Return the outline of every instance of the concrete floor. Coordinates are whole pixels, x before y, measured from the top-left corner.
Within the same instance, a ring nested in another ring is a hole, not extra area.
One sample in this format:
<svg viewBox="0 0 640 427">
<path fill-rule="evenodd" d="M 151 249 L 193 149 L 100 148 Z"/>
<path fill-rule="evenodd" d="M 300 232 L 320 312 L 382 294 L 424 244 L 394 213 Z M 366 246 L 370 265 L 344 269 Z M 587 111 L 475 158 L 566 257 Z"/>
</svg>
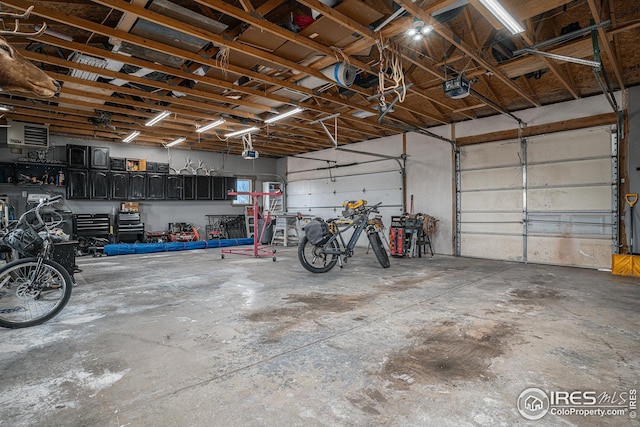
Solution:
<svg viewBox="0 0 640 427">
<path fill-rule="evenodd" d="M 628 416 L 590 417 L 547 415 L 540 421 L 526 421 L 515 407 L 519 394 L 528 387 L 560 391 L 592 390 L 628 398 L 630 389 L 637 389 L 640 369 L 639 320 L 640 280 L 589 270 L 437 256 L 433 258 L 393 259 L 391 269 L 381 269 L 373 255 L 361 251 L 343 268 L 319 275 L 307 272 L 299 265 L 294 247 L 279 249 L 277 262 L 231 254 L 222 260 L 218 249 L 196 251 L 77 259 L 82 272 L 69 304 L 60 315 L 42 326 L 19 330 L 0 329 L 0 426 L 388 426 L 639 425 Z"/>
</svg>

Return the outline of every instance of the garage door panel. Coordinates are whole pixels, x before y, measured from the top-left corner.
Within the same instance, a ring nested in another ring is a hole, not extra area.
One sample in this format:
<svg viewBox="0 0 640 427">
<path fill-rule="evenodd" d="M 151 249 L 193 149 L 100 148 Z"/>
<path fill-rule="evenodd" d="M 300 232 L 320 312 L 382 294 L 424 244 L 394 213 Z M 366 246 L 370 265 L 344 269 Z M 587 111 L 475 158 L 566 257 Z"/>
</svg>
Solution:
<svg viewBox="0 0 640 427">
<path fill-rule="evenodd" d="M 477 257 L 493 259 L 516 261 L 522 261 L 522 255 L 523 249 L 522 236 L 500 236 L 485 234 L 463 234 L 461 237 L 461 256 Z"/>
<path fill-rule="evenodd" d="M 529 235 L 547 236 L 546 237 L 556 236 L 584 238 L 610 239 L 613 234 L 613 220 L 610 212 L 567 212 L 563 213 L 553 212 L 530 212 L 528 214 L 528 229 Z"/>
<path fill-rule="evenodd" d="M 595 129 L 571 131 L 531 138 L 528 139 L 527 158 L 529 163 L 548 162 L 553 162 L 573 159 L 610 156 L 611 152 L 610 141 L 610 130 L 606 128 L 595 128 Z"/>
<path fill-rule="evenodd" d="M 521 223 L 514 222 L 512 223 L 465 223 L 461 224 L 461 233 L 476 233 L 499 234 L 503 234 L 522 235 L 523 228 Z"/>
<path fill-rule="evenodd" d="M 595 184 L 605 184 L 611 182 L 611 162 L 610 158 L 601 159 L 577 161 L 537 165 L 528 165 L 527 172 L 528 188 L 551 186 Z"/>
<path fill-rule="evenodd" d="M 520 167 L 512 167 L 508 168 L 492 169 L 465 171 L 461 172 L 461 190 L 466 191 L 492 189 L 522 188 L 522 171 Z"/>
<path fill-rule="evenodd" d="M 527 200 L 529 210 L 536 211 L 596 211 L 611 210 L 612 202 L 611 185 L 605 186 L 562 188 L 544 189 L 533 189 L 528 191 Z"/>
<path fill-rule="evenodd" d="M 462 170 L 475 169 L 484 169 L 493 167 L 508 166 L 514 166 L 519 165 L 521 161 L 520 152 L 520 142 L 504 142 L 490 143 L 465 147 L 462 147 L 460 151 Z"/>
<path fill-rule="evenodd" d="M 485 210 L 513 211 L 522 210 L 522 190 L 503 190 L 499 191 L 488 191 L 466 192 L 462 195 L 461 206 L 462 212 L 477 210 L 487 211 Z"/>
<path fill-rule="evenodd" d="M 516 211 L 512 212 L 461 212 L 461 220 L 463 223 L 482 222 L 486 223 L 499 222 L 521 222 L 523 214 L 522 211 Z"/>
<path fill-rule="evenodd" d="M 611 241 L 604 239 L 589 239 L 554 237 L 529 236 L 527 243 L 527 261 L 547 264 L 566 265 L 596 268 L 610 266 L 611 260 Z"/>
</svg>

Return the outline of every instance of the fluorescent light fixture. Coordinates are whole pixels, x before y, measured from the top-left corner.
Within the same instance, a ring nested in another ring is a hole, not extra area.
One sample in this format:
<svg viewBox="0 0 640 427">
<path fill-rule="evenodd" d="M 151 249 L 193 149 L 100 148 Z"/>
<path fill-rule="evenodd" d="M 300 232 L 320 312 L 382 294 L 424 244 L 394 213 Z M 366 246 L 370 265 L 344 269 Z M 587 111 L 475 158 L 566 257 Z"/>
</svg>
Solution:
<svg viewBox="0 0 640 427">
<path fill-rule="evenodd" d="M 12 108 L 8 106 L 4 105 L 0 105 L 0 111 L 3 112 L 7 112 L 11 110 Z"/>
<path fill-rule="evenodd" d="M 517 34 L 525 31 L 524 29 L 518 21 L 504 9 L 504 7 L 496 0 L 479 0 L 481 4 L 487 8 L 512 34 Z"/>
<path fill-rule="evenodd" d="M 171 114 L 171 112 L 167 110 L 165 110 L 156 116 L 145 123 L 145 126 L 153 126 Z"/>
<path fill-rule="evenodd" d="M 166 147 L 170 147 L 174 146 L 183 142 L 188 138 L 185 137 L 181 137 L 167 144 L 166 143 Z"/>
<path fill-rule="evenodd" d="M 300 107 L 296 107 L 296 108 L 287 112 L 278 115 L 268 119 L 264 121 L 265 123 L 269 124 L 291 116 L 296 114 L 304 110 L 304 109 Z"/>
<path fill-rule="evenodd" d="M 226 138 L 230 138 L 242 135 L 246 133 L 250 133 L 255 131 L 259 129 L 259 128 L 254 126 L 249 128 L 233 132 L 226 134 L 225 135 Z"/>
<path fill-rule="evenodd" d="M 197 133 L 201 133 L 216 127 L 226 122 L 226 120 L 222 119 L 218 120 L 210 123 L 204 126 L 197 127 L 196 130 Z"/>
<path fill-rule="evenodd" d="M 134 131 L 122 140 L 123 142 L 128 143 L 130 142 L 137 137 L 140 133 L 140 131 Z"/>
</svg>

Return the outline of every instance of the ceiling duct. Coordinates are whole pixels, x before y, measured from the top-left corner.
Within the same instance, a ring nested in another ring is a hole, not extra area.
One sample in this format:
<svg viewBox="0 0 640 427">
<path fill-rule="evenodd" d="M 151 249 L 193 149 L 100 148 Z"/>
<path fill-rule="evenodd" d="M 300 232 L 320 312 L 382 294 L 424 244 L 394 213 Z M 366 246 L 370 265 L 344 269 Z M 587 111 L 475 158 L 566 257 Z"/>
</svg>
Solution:
<svg viewBox="0 0 640 427">
<path fill-rule="evenodd" d="M 159 25 L 143 19 L 139 17 L 131 27 L 129 33 L 193 53 L 197 53 L 209 43 L 209 41 L 180 32 L 166 26 Z M 154 0 L 149 4 L 148 9 L 170 18 L 181 21 L 216 34 L 220 34 L 227 29 L 227 25 L 221 23 L 166 0 Z M 156 51 L 126 42 L 111 40 L 113 44 L 119 45 L 118 50 L 136 57 L 178 68 L 184 63 L 184 59 Z M 130 20 L 124 17 L 121 21 L 123 25 L 130 25 Z M 126 30 L 125 28 L 118 29 Z"/>
<path fill-rule="evenodd" d="M 327 78 L 323 79 L 313 76 L 308 76 L 296 82 L 297 85 L 307 88 L 313 89 L 325 85 L 329 82 L 336 83 L 344 87 L 350 87 L 355 80 L 357 70 L 353 67 L 342 62 L 339 62 L 318 71 Z"/>
</svg>

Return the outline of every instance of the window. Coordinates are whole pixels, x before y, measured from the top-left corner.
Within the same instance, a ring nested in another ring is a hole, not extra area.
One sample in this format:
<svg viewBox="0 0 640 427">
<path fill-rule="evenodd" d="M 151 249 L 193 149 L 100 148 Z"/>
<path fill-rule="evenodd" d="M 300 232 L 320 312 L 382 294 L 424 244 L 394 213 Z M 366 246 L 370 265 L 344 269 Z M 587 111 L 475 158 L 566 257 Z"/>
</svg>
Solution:
<svg viewBox="0 0 640 427">
<path fill-rule="evenodd" d="M 236 192 L 251 192 L 253 187 L 253 180 L 249 178 L 242 178 L 238 177 L 236 181 Z M 251 196 L 247 195 L 238 195 L 235 200 L 232 201 L 232 205 L 252 205 Z"/>
</svg>

